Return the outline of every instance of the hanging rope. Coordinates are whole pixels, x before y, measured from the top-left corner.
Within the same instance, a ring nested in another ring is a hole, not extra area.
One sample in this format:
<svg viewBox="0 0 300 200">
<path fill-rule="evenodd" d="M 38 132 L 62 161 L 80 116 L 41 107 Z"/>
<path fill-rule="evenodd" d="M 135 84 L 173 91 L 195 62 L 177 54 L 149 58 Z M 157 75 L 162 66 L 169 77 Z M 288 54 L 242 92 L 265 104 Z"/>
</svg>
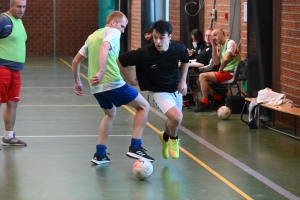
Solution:
<svg viewBox="0 0 300 200">
<path fill-rule="evenodd" d="M 203 7 L 204 5 L 205 0 L 202 1 L 202 5 L 201 2 L 201 0 L 199 0 L 198 4 L 199 4 L 199 8 L 197 12 L 195 12 L 197 13 L 193 15 L 188 12 L 187 10 L 187 6 L 190 4 L 192 4 L 197 5 L 197 2 L 195 2 L 192 0 L 192 1 L 187 3 L 185 6 L 185 11 L 187 15 L 192 16 L 196 16 Z"/>
</svg>

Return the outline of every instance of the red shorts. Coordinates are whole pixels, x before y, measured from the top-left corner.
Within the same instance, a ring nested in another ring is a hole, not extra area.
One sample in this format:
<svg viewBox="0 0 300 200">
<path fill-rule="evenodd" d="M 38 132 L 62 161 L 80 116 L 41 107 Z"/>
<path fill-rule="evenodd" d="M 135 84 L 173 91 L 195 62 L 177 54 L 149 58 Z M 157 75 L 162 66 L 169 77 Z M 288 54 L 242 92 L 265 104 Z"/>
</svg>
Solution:
<svg viewBox="0 0 300 200">
<path fill-rule="evenodd" d="M 21 74 L 19 70 L 14 70 L 9 68 L 5 66 L 0 66 L 0 104 L 9 100 L 15 101 L 19 101 L 20 99 L 21 79 Z"/>
<path fill-rule="evenodd" d="M 216 79 L 218 83 L 229 80 L 233 77 L 233 75 L 231 71 L 223 71 L 222 73 L 218 72 L 214 72 L 214 73 L 216 77 Z"/>
</svg>

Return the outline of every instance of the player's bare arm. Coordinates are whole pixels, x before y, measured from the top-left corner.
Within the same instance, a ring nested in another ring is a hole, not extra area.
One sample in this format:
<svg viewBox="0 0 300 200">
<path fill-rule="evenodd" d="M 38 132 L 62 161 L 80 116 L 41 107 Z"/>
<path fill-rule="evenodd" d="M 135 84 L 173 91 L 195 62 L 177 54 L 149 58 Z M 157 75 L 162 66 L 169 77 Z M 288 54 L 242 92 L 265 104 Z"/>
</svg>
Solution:
<svg viewBox="0 0 300 200">
<path fill-rule="evenodd" d="M 182 95 L 186 95 L 187 91 L 187 85 L 186 81 L 187 73 L 189 67 L 189 63 L 182 63 L 181 66 L 181 72 L 180 81 L 178 85 L 178 92 L 182 94 Z"/>
<path fill-rule="evenodd" d="M 77 54 L 73 60 L 72 63 L 72 70 L 75 83 L 73 89 L 74 93 L 79 96 L 82 96 L 83 94 L 82 89 L 83 91 L 83 88 L 80 77 L 80 66 L 81 62 L 86 58 L 79 53 L 77 53 Z"/>
<path fill-rule="evenodd" d="M 90 80 L 91 85 L 93 86 L 97 85 L 101 82 L 105 72 L 106 68 L 106 64 L 109 50 L 111 49 L 111 46 L 109 42 L 104 41 L 100 47 L 99 54 L 99 69 L 98 73 L 93 76 Z"/>
</svg>

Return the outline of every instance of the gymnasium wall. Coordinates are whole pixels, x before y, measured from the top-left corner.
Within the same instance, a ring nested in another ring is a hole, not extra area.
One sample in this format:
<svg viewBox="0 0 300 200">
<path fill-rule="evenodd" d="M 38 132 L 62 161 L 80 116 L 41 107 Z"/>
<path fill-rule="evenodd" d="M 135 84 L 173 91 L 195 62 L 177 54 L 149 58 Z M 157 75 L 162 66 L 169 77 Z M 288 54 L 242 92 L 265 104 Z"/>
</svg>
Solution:
<svg viewBox="0 0 300 200">
<path fill-rule="evenodd" d="M 139 0 L 132 0 L 131 17 L 131 49 L 135 49 L 141 46 L 140 42 L 141 40 L 140 36 L 141 34 L 140 26 L 141 16 L 141 6 Z M 217 21 L 213 23 L 213 28 L 222 28 L 226 34 L 228 38 L 230 30 L 229 21 L 230 17 L 230 0 L 217 0 L 215 9 L 217 9 L 218 13 L 218 17 Z M 169 20 L 173 26 L 173 30 L 172 39 L 175 40 L 180 40 L 180 0 L 169 0 Z M 243 4 L 248 0 L 241 0 L 241 38 L 240 45 L 243 59 L 246 59 L 247 55 L 247 22 L 244 22 L 244 8 Z M 213 0 L 205 0 L 204 13 L 204 29 L 210 27 L 210 20 L 211 12 L 213 4 Z M 228 20 L 224 18 L 225 13 L 229 13 Z"/>
<path fill-rule="evenodd" d="M 56 1 L 56 11 L 54 8 L 54 1 L 27 0 L 27 8 L 22 19 L 28 35 L 27 46 L 27 55 L 53 55 L 55 46 L 56 46 L 56 55 L 75 55 L 83 44 L 88 36 L 98 28 L 98 2 L 91 0 L 81 1 L 83 0 L 61 1 Z M 0 0 L 0 12 L 6 12 L 9 8 L 9 0 Z M 56 36 L 54 33 L 54 25 L 56 25 Z M 54 19 L 54 12 L 56 12 L 56 22 Z"/>
<path fill-rule="evenodd" d="M 216 3 L 215 8 L 217 11 L 217 20 L 213 22 L 212 27 L 213 28 L 218 28 L 222 29 L 225 33 L 225 34 L 228 39 L 230 34 L 229 34 L 231 30 L 230 23 L 230 19 L 234 17 L 234 13 L 230 13 L 230 0 L 216 0 Z M 247 58 L 247 22 L 244 22 L 244 2 L 247 2 L 247 0 L 241 0 L 240 3 L 241 29 L 240 27 L 241 40 L 235 42 L 240 43 L 240 48 L 242 60 Z M 205 0 L 204 23 L 204 29 L 210 27 L 210 18 L 214 0 Z M 225 13 L 228 13 L 228 19 L 225 18 Z"/>
<path fill-rule="evenodd" d="M 169 15 L 169 20 L 173 27 L 172 40 L 180 40 L 180 0 L 170 0 L 169 3 L 170 14 Z"/>
<path fill-rule="evenodd" d="M 141 47 L 141 31 L 142 31 L 140 27 L 141 27 L 141 5 L 140 0 L 132 0 L 131 9 L 131 17 L 129 21 L 130 25 L 130 31 L 131 45 L 131 50 L 137 49 L 137 48 Z"/>
<path fill-rule="evenodd" d="M 300 22 L 299 24 L 300 16 L 300 1 L 280 0 L 280 19 L 282 19 L 278 22 L 280 25 L 280 39 L 278 40 L 279 52 L 279 57 L 277 58 L 279 65 L 279 72 L 277 76 L 277 83 L 279 86 L 278 88 L 279 92 L 286 94 L 287 98 L 293 101 L 295 106 L 300 107 L 300 65 L 299 67 L 300 59 Z M 293 116 L 282 113 L 278 113 L 279 117 L 278 120 L 284 124 L 293 124 Z M 298 116 L 297 124 L 300 124 L 300 119 Z M 300 129 L 298 125 L 298 129 Z"/>
</svg>

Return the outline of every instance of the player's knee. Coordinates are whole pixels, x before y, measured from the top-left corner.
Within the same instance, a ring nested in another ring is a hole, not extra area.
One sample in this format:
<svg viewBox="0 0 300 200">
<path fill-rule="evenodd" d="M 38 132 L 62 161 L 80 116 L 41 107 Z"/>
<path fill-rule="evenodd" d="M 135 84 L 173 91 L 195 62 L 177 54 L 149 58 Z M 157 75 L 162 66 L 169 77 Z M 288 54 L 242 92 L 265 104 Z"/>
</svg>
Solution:
<svg viewBox="0 0 300 200">
<path fill-rule="evenodd" d="M 181 122 L 183 117 L 182 113 L 178 113 L 178 114 L 171 117 L 170 119 L 173 123 L 174 124 L 178 124 L 178 126 Z"/>
<path fill-rule="evenodd" d="M 116 117 L 117 111 L 116 107 L 114 105 L 112 108 L 104 111 L 107 116 L 112 119 L 114 119 Z"/>
<path fill-rule="evenodd" d="M 6 101 L 6 106 L 10 109 L 16 109 L 18 105 L 18 101 L 15 101 L 10 100 Z"/>
<path fill-rule="evenodd" d="M 202 72 L 199 76 L 199 81 L 201 81 L 206 80 L 204 72 L 203 74 Z"/>
<path fill-rule="evenodd" d="M 139 108 L 141 109 L 147 113 L 148 113 L 150 109 L 150 105 L 147 101 Z"/>
</svg>

